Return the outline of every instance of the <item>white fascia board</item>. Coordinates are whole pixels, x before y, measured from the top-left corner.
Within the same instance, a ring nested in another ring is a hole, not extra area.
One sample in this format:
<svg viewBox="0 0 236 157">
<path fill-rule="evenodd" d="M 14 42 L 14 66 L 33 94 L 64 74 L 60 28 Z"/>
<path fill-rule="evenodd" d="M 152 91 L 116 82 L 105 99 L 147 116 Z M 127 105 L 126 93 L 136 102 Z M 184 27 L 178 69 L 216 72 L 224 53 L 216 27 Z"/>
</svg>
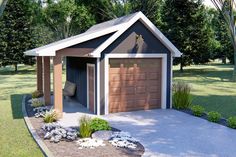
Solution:
<svg viewBox="0 0 236 157">
<path fill-rule="evenodd" d="M 104 50 L 112 43 L 121 35 L 130 27 L 138 20 L 139 20 L 140 16 L 139 15 L 143 13 L 139 12 L 137 15 L 132 18 L 129 22 L 122 24 L 123 25 L 119 27 L 122 28 L 114 34 L 108 39 L 97 48 L 90 54 L 93 55 L 97 56 Z"/>
<path fill-rule="evenodd" d="M 183 54 L 168 40 L 154 24 L 141 12 L 140 12 L 135 16 L 128 22 L 123 24 L 123 25 L 119 31 L 118 31 L 114 34 L 107 40 L 91 53 L 92 56 L 99 56 L 100 53 L 104 50 L 113 42 L 129 28 L 137 21 L 139 20 L 155 35 L 168 49 L 172 52 L 172 56 L 177 57 L 179 57 Z"/>
<path fill-rule="evenodd" d="M 103 30 L 91 32 L 86 32 L 88 33 L 87 35 L 85 31 L 85 35 L 76 37 L 72 37 L 68 39 L 64 39 L 60 41 L 53 43 L 52 43 L 51 47 L 50 44 L 45 46 L 44 46 L 34 49 L 24 52 L 25 55 L 36 56 L 55 56 L 55 52 L 58 50 L 72 46 L 77 44 L 91 40 L 104 35 L 118 31 L 118 30 L 121 26 L 120 25 L 116 25 L 116 26 L 111 27 Z M 54 44 L 56 45 L 53 45 Z"/>
<path fill-rule="evenodd" d="M 174 57 L 179 57 L 183 54 L 169 41 L 157 27 L 143 14 L 141 14 L 140 17 L 141 22 L 148 28 L 149 28 L 150 31 L 165 45 L 172 53 Z"/>
</svg>

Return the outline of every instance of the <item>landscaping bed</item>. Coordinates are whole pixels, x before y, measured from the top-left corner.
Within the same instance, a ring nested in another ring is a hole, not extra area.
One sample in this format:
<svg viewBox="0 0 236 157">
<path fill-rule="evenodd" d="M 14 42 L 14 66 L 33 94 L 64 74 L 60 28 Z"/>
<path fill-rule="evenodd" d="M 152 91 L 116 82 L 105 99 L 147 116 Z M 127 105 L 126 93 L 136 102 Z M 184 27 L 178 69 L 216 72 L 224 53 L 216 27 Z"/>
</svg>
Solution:
<svg viewBox="0 0 236 157">
<path fill-rule="evenodd" d="M 173 84 L 173 108 L 191 115 L 205 119 L 211 122 L 217 123 L 231 128 L 236 129 L 236 116 L 232 116 L 227 119 L 223 118 L 221 114 L 219 112 L 215 111 L 205 112 L 205 108 L 201 105 L 195 105 L 192 103 L 192 99 L 191 92 L 190 94 L 191 89 L 190 85 L 183 82 L 178 82 Z"/>
<path fill-rule="evenodd" d="M 54 156 L 59 157 L 73 156 L 82 157 L 87 156 L 87 157 L 91 156 L 102 157 L 110 156 L 117 157 L 124 157 L 128 156 L 135 157 L 142 156 L 144 152 L 144 148 L 141 143 L 137 142 L 135 142 L 136 148 L 124 148 L 116 147 L 111 144 L 111 142 L 104 140 L 103 142 L 104 146 L 100 146 L 92 148 L 81 148 L 78 144 L 78 140 L 82 139 L 78 136 L 77 139 L 72 141 L 68 140 L 59 140 L 61 141 L 56 143 L 54 142 L 50 142 L 50 140 L 46 139 L 44 139 L 45 133 L 45 132 L 42 128 L 42 127 L 45 123 L 44 124 L 43 118 L 37 118 L 34 116 L 35 112 L 34 113 L 33 108 L 28 102 L 31 96 L 27 96 L 25 100 L 27 114 L 34 128 L 41 139 L 52 153 Z M 117 132 L 118 130 L 114 128 L 113 127 L 111 131 L 115 131 Z M 72 128 L 75 129 L 79 129 L 77 128 Z"/>
<path fill-rule="evenodd" d="M 186 113 L 190 115 L 193 115 L 194 117 L 194 115 L 191 109 L 176 109 L 174 110 L 180 111 Z M 228 126 L 227 123 L 227 119 L 224 118 L 220 118 L 219 122 L 217 123 L 223 125 L 227 127 Z M 201 118 L 207 120 L 208 120 L 208 117 L 206 112 L 204 112 L 201 117 L 200 115 L 199 118 Z"/>
</svg>

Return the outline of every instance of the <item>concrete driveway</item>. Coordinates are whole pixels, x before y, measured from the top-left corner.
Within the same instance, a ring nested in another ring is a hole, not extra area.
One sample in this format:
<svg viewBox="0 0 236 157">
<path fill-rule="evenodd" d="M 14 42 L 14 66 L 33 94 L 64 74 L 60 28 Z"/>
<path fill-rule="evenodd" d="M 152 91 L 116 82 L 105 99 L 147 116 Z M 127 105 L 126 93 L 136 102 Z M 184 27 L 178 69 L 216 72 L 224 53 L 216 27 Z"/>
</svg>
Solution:
<svg viewBox="0 0 236 157">
<path fill-rule="evenodd" d="M 110 114 L 103 117 L 110 122 L 113 127 L 129 132 L 143 144 L 145 148 L 145 152 L 144 156 L 176 157 L 181 156 L 186 156 L 215 157 L 236 157 L 236 130 L 231 129 L 224 126 L 209 122 L 206 120 L 199 118 L 174 110 L 153 110 L 149 111 L 142 111 Z"/>
</svg>

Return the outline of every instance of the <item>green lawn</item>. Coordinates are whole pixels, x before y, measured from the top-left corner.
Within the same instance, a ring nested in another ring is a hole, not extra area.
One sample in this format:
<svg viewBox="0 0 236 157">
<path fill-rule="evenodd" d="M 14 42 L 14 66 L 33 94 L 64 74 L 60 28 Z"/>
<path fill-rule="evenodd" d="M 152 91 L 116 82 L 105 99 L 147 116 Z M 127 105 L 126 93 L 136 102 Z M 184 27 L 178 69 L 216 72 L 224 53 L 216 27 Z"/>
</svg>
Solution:
<svg viewBox="0 0 236 157">
<path fill-rule="evenodd" d="M 44 156 L 40 150 L 36 144 L 27 130 L 23 118 L 21 111 L 21 103 L 23 94 L 32 92 L 36 86 L 35 71 L 34 67 L 26 66 L 19 66 L 19 73 L 14 73 L 12 68 L 0 68 L 0 138 L 0 156 L 18 157 L 22 157 L 29 156 L 33 157 Z M 211 110 L 218 111 L 223 114 L 223 116 L 227 117 L 232 115 L 236 115 L 236 83 L 230 81 L 231 76 L 232 72 L 232 67 L 228 65 L 206 65 L 202 66 L 193 66 L 185 68 L 185 73 L 179 73 L 176 69 L 174 72 L 174 81 L 183 81 L 191 84 L 192 88 L 193 99 L 193 103 L 203 105 L 207 110 Z M 63 80 L 65 80 L 65 76 L 64 74 Z"/>
<path fill-rule="evenodd" d="M 183 73 L 180 73 L 177 69 L 179 68 L 174 66 L 174 81 L 182 81 L 190 84 L 192 88 L 193 104 L 198 104 L 204 106 L 207 111 L 217 111 L 221 113 L 226 118 L 230 116 L 236 116 L 236 83 L 231 81 L 232 71 L 232 65 L 213 64 L 211 65 L 203 65 L 186 67 Z"/>
<path fill-rule="evenodd" d="M 12 68 L 1 68 L 0 71 L 0 157 L 39 157 L 43 156 L 42 152 L 34 141 L 27 129 L 22 115 L 21 108 L 22 94 L 32 92 L 35 88 L 35 72 L 34 68 L 30 67 L 20 66 L 19 69 L 20 71 L 16 74 L 14 73 Z"/>
</svg>

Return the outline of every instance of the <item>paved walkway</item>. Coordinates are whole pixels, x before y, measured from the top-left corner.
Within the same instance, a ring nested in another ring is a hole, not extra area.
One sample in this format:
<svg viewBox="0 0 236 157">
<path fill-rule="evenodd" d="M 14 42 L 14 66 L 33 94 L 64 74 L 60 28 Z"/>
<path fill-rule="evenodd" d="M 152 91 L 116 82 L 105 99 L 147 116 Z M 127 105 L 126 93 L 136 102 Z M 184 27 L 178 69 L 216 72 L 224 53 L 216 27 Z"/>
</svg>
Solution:
<svg viewBox="0 0 236 157">
<path fill-rule="evenodd" d="M 189 157 L 193 156 L 208 157 L 236 157 L 236 130 L 231 129 L 224 126 L 209 122 L 203 119 L 199 118 L 174 110 L 152 110 L 150 111 L 142 111 L 122 113 L 117 113 L 104 116 L 112 125 L 112 126 L 122 130 L 130 132 L 134 137 L 138 138 L 145 147 L 146 151 L 144 156 L 177 157 Z"/>
</svg>

